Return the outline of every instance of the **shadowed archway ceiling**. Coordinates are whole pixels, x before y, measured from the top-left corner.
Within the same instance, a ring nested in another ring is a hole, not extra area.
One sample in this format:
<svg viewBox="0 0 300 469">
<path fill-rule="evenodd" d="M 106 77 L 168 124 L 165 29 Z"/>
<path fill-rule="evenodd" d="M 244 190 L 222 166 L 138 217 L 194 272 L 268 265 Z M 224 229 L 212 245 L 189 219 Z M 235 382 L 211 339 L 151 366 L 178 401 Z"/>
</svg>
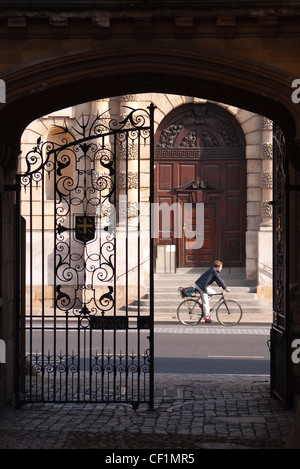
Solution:
<svg viewBox="0 0 300 469">
<path fill-rule="evenodd" d="M 266 116 L 275 121 L 283 128 L 291 143 L 300 136 L 300 109 L 291 102 L 291 84 L 300 68 L 292 56 L 297 52 L 298 37 L 297 20 L 300 13 L 300 2 L 267 2 L 231 1 L 229 9 L 227 1 L 196 1 L 180 2 L 175 0 L 162 2 L 151 1 L 146 3 L 137 0 L 130 3 L 130 8 L 124 10 L 124 2 L 113 1 L 95 2 L 61 1 L 43 2 L 43 10 L 39 0 L 9 2 L 0 0 L 0 46 L 5 52 L 0 72 L 7 85 L 7 103 L 0 106 L 0 115 L 2 159 L 7 158 L 7 148 L 14 161 L 19 151 L 20 136 L 24 128 L 33 120 L 54 110 L 100 98 L 131 93 L 157 92 L 190 95 L 233 105 Z"/>
</svg>

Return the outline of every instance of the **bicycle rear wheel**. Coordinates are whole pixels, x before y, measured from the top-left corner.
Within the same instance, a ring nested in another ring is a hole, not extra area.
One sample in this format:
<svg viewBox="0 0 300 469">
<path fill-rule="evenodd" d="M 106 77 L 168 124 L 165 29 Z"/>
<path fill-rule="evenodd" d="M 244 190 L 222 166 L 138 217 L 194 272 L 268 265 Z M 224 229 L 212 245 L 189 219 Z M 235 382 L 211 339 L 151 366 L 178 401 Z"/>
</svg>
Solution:
<svg viewBox="0 0 300 469">
<path fill-rule="evenodd" d="M 197 300 L 191 299 L 186 299 L 179 304 L 177 311 L 177 316 L 179 321 L 183 324 L 188 326 L 192 326 L 198 324 L 201 320 L 203 315 L 203 311 L 201 306 Z"/>
<path fill-rule="evenodd" d="M 237 324 L 241 320 L 242 316 L 242 309 L 238 302 L 234 300 L 225 300 L 225 301 L 221 303 L 218 307 L 216 311 L 216 316 L 219 323 L 225 326 L 231 327 Z"/>
</svg>

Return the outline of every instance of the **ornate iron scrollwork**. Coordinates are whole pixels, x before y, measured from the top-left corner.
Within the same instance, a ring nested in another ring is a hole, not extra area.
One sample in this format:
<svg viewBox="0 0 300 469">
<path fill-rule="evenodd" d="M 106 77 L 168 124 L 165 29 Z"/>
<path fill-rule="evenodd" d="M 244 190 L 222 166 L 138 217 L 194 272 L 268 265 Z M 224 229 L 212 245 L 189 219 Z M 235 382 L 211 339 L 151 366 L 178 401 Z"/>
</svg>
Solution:
<svg viewBox="0 0 300 469">
<path fill-rule="evenodd" d="M 274 267 L 273 271 L 274 279 L 274 290 L 273 301 L 275 326 L 285 327 L 285 321 L 286 307 L 285 303 L 286 273 L 286 235 L 286 193 L 287 167 L 286 146 L 284 134 L 278 125 L 274 124 L 273 135 L 273 140 L 274 168 L 276 176 L 274 187 L 273 207 L 274 215 Z"/>
<path fill-rule="evenodd" d="M 82 379 L 84 389 L 90 388 L 89 399 L 98 401 L 115 400 L 129 401 L 153 400 L 153 393 L 149 396 L 149 385 L 141 392 L 139 375 L 148 376 L 154 371 L 150 369 L 151 356 L 148 337 L 143 347 L 144 353 L 139 349 L 141 341 L 138 337 L 131 352 L 122 334 L 127 334 L 130 326 L 128 307 L 128 296 L 129 254 L 126 252 L 124 291 L 125 303 L 122 308 L 117 303 L 117 286 L 116 271 L 120 253 L 117 249 L 119 243 L 124 252 L 117 231 L 116 205 L 121 205 L 116 183 L 121 173 L 123 184 L 119 189 L 125 191 L 132 187 L 128 165 L 129 150 L 134 154 L 140 164 L 141 147 L 153 139 L 153 105 L 147 109 L 127 109 L 128 115 L 121 119 L 108 119 L 107 115 L 83 116 L 75 121 L 72 127 L 66 125 L 56 128 L 52 135 L 44 140 L 40 137 L 34 147 L 24 158 L 25 171 L 18 176 L 20 185 L 29 201 L 30 211 L 28 227 L 29 257 L 29 295 L 27 316 L 31 318 L 29 325 L 22 326 L 34 331 L 36 316 L 42 321 L 34 346 L 31 336 L 24 358 L 24 368 L 31 376 L 36 375 L 37 394 L 41 400 L 67 400 L 86 399 L 79 389 Z M 135 334 L 139 337 L 140 329 L 151 328 L 153 324 L 153 310 L 147 317 L 147 321 L 141 321 L 139 311 L 135 320 Z M 33 244 L 35 238 L 41 241 L 41 262 L 34 273 Z M 120 389 L 129 382 L 122 376 L 137 375 L 132 381 L 132 389 L 123 395 Z M 59 332 L 63 330 L 65 343 L 60 344 L 66 352 L 57 353 Z M 140 186 L 140 175 L 137 173 L 133 191 Z M 52 298 L 46 300 L 46 290 L 54 292 Z M 117 354 L 117 348 L 120 341 L 125 350 Z M 40 300 L 34 300 L 38 290 L 42 290 Z M 137 241 L 137 259 L 140 260 L 140 245 Z M 42 286 L 35 287 L 36 278 L 41 279 Z M 70 343 L 77 350 L 69 353 Z M 45 262 L 45 247 L 50 259 Z M 28 393 L 33 401 L 33 387 Z M 124 163 L 122 172 L 119 166 L 121 159 Z M 139 272 L 141 267 L 139 263 L 134 269 Z M 136 291 L 140 292 L 140 284 L 136 284 Z M 127 232 L 129 216 L 125 222 Z M 42 208 L 36 208 L 39 200 Z M 120 384 L 115 383 L 118 374 Z M 37 308 L 42 310 L 35 316 Z M 127 382 L 121 385 L 121 379 Z"/>
</svg>

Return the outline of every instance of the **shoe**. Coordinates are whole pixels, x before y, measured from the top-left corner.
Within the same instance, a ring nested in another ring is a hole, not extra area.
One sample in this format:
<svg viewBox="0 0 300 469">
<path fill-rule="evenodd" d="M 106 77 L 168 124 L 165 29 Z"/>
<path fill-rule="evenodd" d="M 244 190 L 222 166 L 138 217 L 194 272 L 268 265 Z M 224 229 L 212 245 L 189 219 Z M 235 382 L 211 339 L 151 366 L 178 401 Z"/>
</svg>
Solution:
<svg viewBox="0 0 300 469">
<path fill-rule="evenodd" d="M 210 318 L 206 318 L 205 321 L 205 323 L 211 323 L 212 322 Z"/>
</svg>

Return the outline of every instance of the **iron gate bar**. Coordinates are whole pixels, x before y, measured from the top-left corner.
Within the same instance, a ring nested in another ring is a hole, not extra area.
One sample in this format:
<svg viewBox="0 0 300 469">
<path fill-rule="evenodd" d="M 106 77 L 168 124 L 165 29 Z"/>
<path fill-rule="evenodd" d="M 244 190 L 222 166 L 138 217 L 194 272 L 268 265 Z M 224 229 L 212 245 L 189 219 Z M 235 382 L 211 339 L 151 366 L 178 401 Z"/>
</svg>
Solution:
<svg viewBox="0 0 300 469">
<path fill-rule="evenodd" d="M 289 270 L 287 250 L 288 231 L 287 216 L 289 212 L 289 206 L 287 192 L 289 177 L 285 137 L 279 126 L 273 122 L 273 169 L 274 173 L 273 196 L 272 207 L 273 205 L 273 316 L 273 320 L 271 330 L 271 393 L 274 395 L 286 405 L 289 401 L 290 386 L 287 382 L 288 373 L 287 346 L 287 337 L 289 334 L 288 302 Z"/>
<path fill-rule="evenodd" d="M 150 233 L 150 335 L 149 339 L 150 343 L 150 369 L 153 371 L 150 375 L 150 407 L 153 408 L 154 406 L 154 233 Z M 149 108 L 150 116 L 150 204 L 154 203 L 154 114 L 155 106 L 151 103 Z M 153 224 L 153 213 L 150 207 L 150 231 L 152 230 Z"/>
<path fill-rule="evenodd" d="M 113 327 L 109 336 L 105 329 L 94 327 L 96 316 L 121 318 L 117 305 L 118 242 L 122 246 L 116 232 L 110 232 L 111 224 L 109 219 L 105 237 L 101 230 L 94 235 L 94 226 L 88 238 L 83 226 L 83 235 L 77 236 L 72 227 L 75 205 L 81 207 L 81 221 L 96 221 L 88 213 L 89 208 L 93 209 L 105 201 L 116 203 L 116 171 L 117 145 L 125 143 L 126 152 L 125 165 L 126 184 L 125 193 L 128 201 L 128 161 L 129 141 L 138 147 L 138 209 L 141 202 L 141 150 L 142 140 L 149 140 L 150 182 L 149 216 L 151 228 L 151 204 L 154 199 L 153 183 L 154 179 L 153 155 L 154 145 L 154 107 L 151 103 L 147 110 L 132 110 L 123 121 L 110 120 L 104 133 L 100 115 L 93 121 L 89 130 L 83 117 L 82 124 L 77 121 L 79 138 L 61 145 L 51 141 L 43 142 L 40 137 L 35 148 L 26 155 L 27 172 L 18 174 L 15 187 L 17 195 L 16 228 L 17 280 L 20 276 L 21 253 L 25 246 L 20 246 L 21 188 L 29 188 L 29 314 L 17 307 L 17 333 L 28 336 L 29 351 L 22 350 L 21 341 L 17 341 L 16 396 L 19 403 L 40 401 L 63 402 L 87 401 L 100 402 L 130 402 L 134 407 L 143 401 L 153 408 L 154 380 L 153 355 L 154 311 L 153 288 L 153 241 L 150 229 L 149 240 L 150 275 L 148 279 L 150 303 L 148 316 L 141 313 L 141 220 L 137 224 L 137 312 L 131 317 L 129 313 L 129 256 L 131 252 L 129 244 L 129 219 L 125 217 L 125 317 L 127 321 L 123 330 Z M 46 197 L 46 178 L 48 174 L 53 197 L 47 198 L 48 205 L 52 199 L 53 213 L 53 314 L 46 305 L 46 258 L 49 240 L 44 237 L 46 228 L 51 230 L 45 209 Z M 33 249 L 39 236 L 39 230 L 34 213 L 33 184 L 41 192 L 41 299 L 41 316 L 35 312 L 34 284 L 40 272 L 36 272 Z M 96 174 L 96 158 L 97 140 L 103 153 L 98 155 L 99 168 L 109 169 L 109 176 L 98 176 L 96 188 L 93 179 Z M 96 297 L 96 277 L 102 286 L 111 279 L 113 287 L 108 285 L 108 292 Z M 129 331 L 135 331 L 135 350 L 129 351 Z M 146 348 L 142 354 L 142 330 L 149 329 Z M 101 178 L 111 182 L 107 195 L 99 185 Z M 112 152 L 105 147 L 105 139 L 113 135 L 114 147 Z M 95 254 L 88 251 L 88 244 L 97 242 L 99 249 Z M 103 268 L 105 261 L 105 279 L 95 275 L 95 271 Z M 64 334 L 64 353 L 58 347 L 58 338 Z M 118 353 L 117 346 L 125 340 L 125 352 Z M 96 192 L 96 204 L 88 194 L 89 190 Z M 22 370 L 30 374 L 22 381 Z M 20 282 L 16 281 L 17 293 L 21 291 Z M 106 349 L 112 339 L 112 353 Z M 142 111 L 143 115 L 134 120 L 138 111 Z M 74 136 L 65 126 L 64 133 Z M 94 152 L 91 157 L 88 152 L 93 145 Z M 63 172 L 67 169 L 75 172 L 70 174 Z M 94 347 L 100 344 L 100 354 Z M 81 243 L 76 252 L 75 242 Z M 70 352 L 75 343 L 77 351 Z M 108 243 L 112 251 L 105 251 Z M 102 221 L 100 213 L 98 221 L 101 226 Z M 134 327 L 129 320 L 134 317 Z M 77 283 L 68 282 L 74 278 Z M 149 125 L 144 124 L 149 118 Z M 22 355 L 23 363 L 19 361 Z"/>
</svg>

